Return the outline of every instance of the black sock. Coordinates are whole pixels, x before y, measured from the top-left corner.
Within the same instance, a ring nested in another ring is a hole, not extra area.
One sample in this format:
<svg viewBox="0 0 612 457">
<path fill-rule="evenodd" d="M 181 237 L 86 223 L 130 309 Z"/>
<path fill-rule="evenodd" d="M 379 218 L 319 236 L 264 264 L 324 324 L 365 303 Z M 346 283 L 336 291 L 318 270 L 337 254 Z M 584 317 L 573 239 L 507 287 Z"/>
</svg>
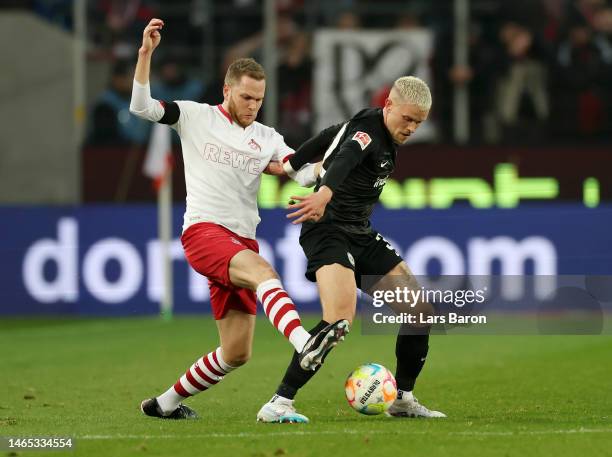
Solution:
<svg viewBox="0 0 612 457">
<path fill-rule="evenodd" d="M 294 351 L 292 359 L 287 369 L 283 379 L 276 392 L 277 395 L 290 399 L 294 398 L 298 390 L 306 384 L 316 373 L 320 369 L 320 365 L 315 371 L 302 369 L 299 363 L 298 353 Z M 316 326 L 309 331 L 310 335 L 315 335 L 328 325 L 330 324 L 322 319 Z"/>
<path fill-rule="evenodd" d="M 428 345 L 429 335 L 406 335 L 398 334 L 396 342 L 396 355 L 397 361 L 396 378 L 398 390 L 407 391 L 412 391 L 414 387 L 416 380 L 424 365 L 428 350 Z"/>
</svg>

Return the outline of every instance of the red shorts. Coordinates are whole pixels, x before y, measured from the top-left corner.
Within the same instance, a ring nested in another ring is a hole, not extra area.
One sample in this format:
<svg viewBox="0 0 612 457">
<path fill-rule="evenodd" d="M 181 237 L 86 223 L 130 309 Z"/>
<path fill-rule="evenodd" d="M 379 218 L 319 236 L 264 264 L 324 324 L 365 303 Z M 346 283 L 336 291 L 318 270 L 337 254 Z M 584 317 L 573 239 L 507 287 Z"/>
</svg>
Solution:
<svg viewBox="0 0 612 457">
<path fill-rule="evenodd" d="M 230 282 L 229 273 L 229 265 L 231 260 L 238 252 L 248 249 L 258 253 L 259 247 L 256 240 L 242 237 L 222 226 L 212 223 L 205 222 L 195 224 L 187 228 L 181 237 L 186 257 L 191 267 L 199 273 L 208 278 L 212 311 L 215 319 L 222 319 L 230 308 L 249 314 L 255 315 L 257 310 L 256 294 L 252 290 L 236 287 Z"/>
</svg>

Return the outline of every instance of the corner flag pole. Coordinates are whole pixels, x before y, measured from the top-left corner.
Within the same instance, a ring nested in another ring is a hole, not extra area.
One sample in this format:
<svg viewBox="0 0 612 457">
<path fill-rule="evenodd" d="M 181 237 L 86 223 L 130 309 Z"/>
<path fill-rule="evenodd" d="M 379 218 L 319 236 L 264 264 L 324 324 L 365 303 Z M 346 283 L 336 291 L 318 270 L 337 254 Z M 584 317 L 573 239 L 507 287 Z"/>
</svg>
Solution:
<svg viewBox="0 0 612 457">
<path fill-rule="evenodd" d="M 160 314 L 164 320 L 171 320 L 173 313 L 173 282 L 172 259 L 171 247 L 172 239 L 172 167 L 167 167 L 165 174 L 158 192 L 158 230 L 161 249 L 161 255 L 163 267 L 163 293 L 160 304 Z"/>
<path fill-rule="evenodd" d="M 164 282 L 163 292 L 159 308 L 160 313 L 163 319 L 168 321 L 172 319 L 172 313 L 174 306 L 174 283 L 172 273 L 172 167 L 167 167 L 159 188 L 157 195 L 157 219 L 160 247 L 161 245 L 161 257 Z"/>
<path fill-rule="evenodd" d="M 171 320 L 173 309 L 173 285 L 172 262 L 172 174 L 173 163 L 172 156 L 171 131 L 167 125 L 156 123 L 153 127 L 143 166 L 143 173 L 152 179 L 154 187 L 157 192 L 158 236 L 160 248 L 160 260 L 163 279 L 160 301 L 160 315 L 167 320 Z"/>
</svg>

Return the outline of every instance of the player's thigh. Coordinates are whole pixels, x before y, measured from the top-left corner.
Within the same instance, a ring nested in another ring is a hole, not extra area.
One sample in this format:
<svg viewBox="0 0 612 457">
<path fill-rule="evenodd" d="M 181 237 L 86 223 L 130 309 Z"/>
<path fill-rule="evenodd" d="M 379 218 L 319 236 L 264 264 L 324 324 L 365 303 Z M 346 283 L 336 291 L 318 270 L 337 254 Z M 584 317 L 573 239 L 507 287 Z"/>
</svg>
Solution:
<svg viewBox="0 0 612 457">
<path fill-rule="evenodd" d="M 376 284 L 387 274 L 394 275 L 399 271 L 401 263 L 405 265 L 402 258 L 386 240 L 383 236 L 374 231 L 365 241 L 361 239 L 358 246 L 359 252 L 356 261 L 356 273 L 358 285 L 364 292 L 369 293 L 373 285 Z"/>
<path fill-rule="evenodd" d="M 379 279 L 379 280 L 375 285 L 376 288 L 383 288 L 390 289 L 398 287 L 418 290 L 421 286 L 417 279 L 408 266 L 405 261 L 402 260 L 390 269 L 383 275 Z"/>
<path fill-rule="evenodd" d="M 211 223 L 203 222 L 189 227 L 183 234 L 181 239 L 189 264 L 199 273 L 216 283 L 226 287 L 236 286 L 255 290 L 259 277 L 269 278 L 274 276 L 274 270 L 263 258 L 258 255 L 259 247 L 256 240 L 242 237 L 219 225 Z"/>
<path fill-rule="evenodd" d="M 417 321 L 427 321 L 427 316 L 434 315 L 434 308 L 430 303 L 423 299 L 419 292 L 423 290 L 416 277 L 405 262 L 403 260 L 384 275 L 380 279 L 373 287 L 373 290 L 386 291 L 400 291 L 401 293 L 395 296 L 401 299 L 387 303 L 396 313 L 409 313 L 417 316 Z M 405 293 L 405 291 L 412 291 L 416 292 L 415 294 Z"/>
<path fill-rule="evenodd" d="M 229 308 L 224 317 L 216 321 L 219 334 L 222 352 L 225 362 L 233 366 L 237 366 L 246 363 L 251 356 L 256 316 L 245 312 Z"/>
<path fill-rule="evenodd" d="M 416 278 L 401 257 L 385 239 L 382 235 L 375 232 L 371 240 L 360 255 L 356 264 L 362 290 L 372 296 L 376 290 L 383 293 L 389 291 L 400 291 L 401 300 L 388 301 L 388 305 L 397 313 L 422 313 L 426 315 L 433 312 L 433 307 L 428 303 L 420 299 L 414 302 L 409 298 L 413 296 L 402 293 L 406 290 L 419 291 L 421 287 Z"/>
<path fill-rule="evenodd" d="M 349 237 L 336 227 L 330 224 L 322 223 L 318 223 L 303 227 L 299 241 L 307 260 L 306 277 L 311 281 L 316 281 L 317 277 L 316 273 L 320 268 L 336 264 L 346 267 L 347 269 L 354 270 L 354 258 L 351 250 Z"/>
<path fill-rule="evenodd" d="M 255 290 L 260 283 L 273 278 L 278 278 L 277 274 L 271 265 L 262 257 L 257 253 L 248 249 L 246 249 L 239 252 L 232 257 L 229 264 L 229 278 L 232 284 L 239 287 Z"/>
<path fill-rule="evenodd" d="M 316 272 L 316 277 L 323 313 L 323 319 L 328 322 L 334 322 L 340 319 L 348 319 L 351 323 L 354 318 L 356 306 L 356 284 L 353 270 L 342 265 L 335 263 L 330 265 L 325 265 L 319 268 Z"/>
</svg>

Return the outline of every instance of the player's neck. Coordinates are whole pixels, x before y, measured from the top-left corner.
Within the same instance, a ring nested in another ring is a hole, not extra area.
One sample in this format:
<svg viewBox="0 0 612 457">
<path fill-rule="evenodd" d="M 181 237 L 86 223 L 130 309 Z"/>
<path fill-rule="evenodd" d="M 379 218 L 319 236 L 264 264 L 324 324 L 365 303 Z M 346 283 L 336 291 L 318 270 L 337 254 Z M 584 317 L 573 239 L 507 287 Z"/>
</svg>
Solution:
<svg viewBox="0 0 612 457">
<path fill-rule="evenodd" d="M 234 123 L 236 122 L 235 116 L 231 113 L 231 111 L 229 107 L 229 103 L 226 101 L 225 101 L 220 105 L 224 114 L 229 117 L 233 124 Z"/>
<path fill-rule="evenodd" d="M 383 107 L 382 111 L 383 117 L 383 123 L 388 136 L 395 145 L 399 145 L 400 144 L 396 142 L 387 126 L 387 118 L 388 112 L 386 107 Z"/>
</svg>

